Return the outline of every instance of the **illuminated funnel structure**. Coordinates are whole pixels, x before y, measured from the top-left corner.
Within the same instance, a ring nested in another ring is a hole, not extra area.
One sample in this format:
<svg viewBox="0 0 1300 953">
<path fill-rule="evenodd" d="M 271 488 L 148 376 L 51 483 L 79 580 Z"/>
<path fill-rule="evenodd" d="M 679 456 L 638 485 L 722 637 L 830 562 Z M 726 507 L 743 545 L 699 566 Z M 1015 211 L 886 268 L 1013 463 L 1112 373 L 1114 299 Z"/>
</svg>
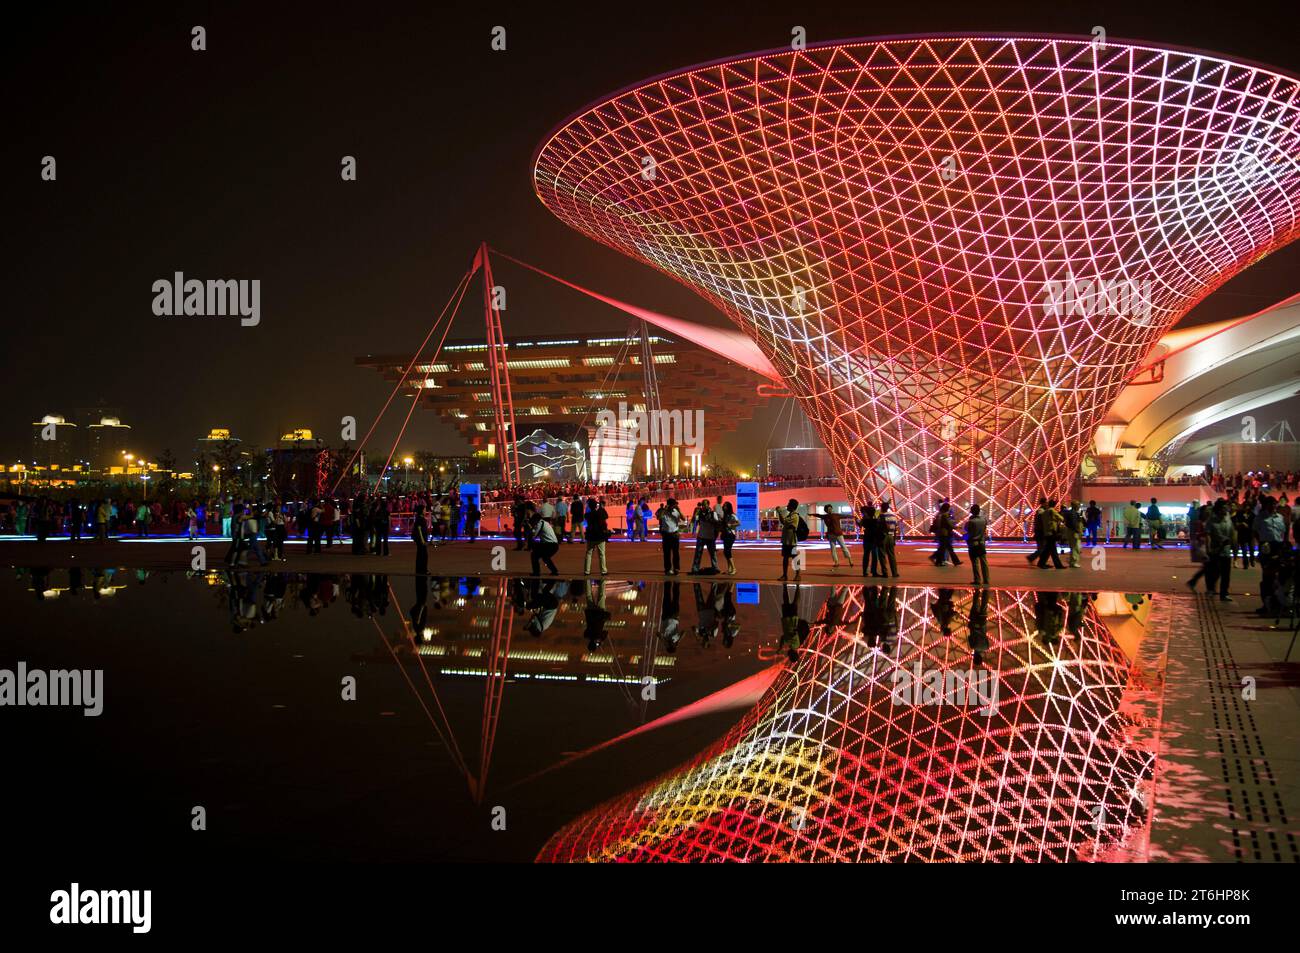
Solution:
<svg viewBox="0 0 1300 953">
<path fill-rule="evenodd" d="M 542 201 L 562 220 L 600 241 L 658 268 L 697 290 L 753 338 L 802 402 L 855 501 L 892 496 L 907 520 L 927 519 L 937 499 L 993 501 L 997 531 L 1013 530 L 1007 510 L 1067 492 L 1099 422 L 1156 340 L 1199 299 L 1239 270 L 1296 237 L 1300 200 L 1300 84 L 1290 76 L 1208 55 L 1117 42 L 972 36 L 855 41 L 721 61 L 639 84 L 580 112 L 545 141 L 535 158 L 534 185 Z"/>
<path fill-rule="evenodd" d="M 1063 861 L 1115 858 L 1139 841 L 1148 821 L 1144 795 L 1155 757 L 1132 742 L 1132 725 L 1119 713 L 1132 665 L 1085 596 L 1003 592 L 964 594 L 955 606 L 950 636 L 936 629 L 944 604 L 935 590 L 899 588 L 897 596 L 843 589 L 845 626 L 814 624 L 809 641 L 750 713 L 723 740 L 692 762 L 583 816 L 553 836 L 538 857 L 543 861 Z M 971 670 L 971 609 L 979 639 L 988 638 L 983 665 L 997 677 L 996 701 L 987 717 L 976 704 L 993 697 L 991 688 L 965 704 L 933 704 L 904 690 L 895 673 L 936 672 L 953 683 L 938 697 L 956 703 L 957 674 Z"/>
</svg>

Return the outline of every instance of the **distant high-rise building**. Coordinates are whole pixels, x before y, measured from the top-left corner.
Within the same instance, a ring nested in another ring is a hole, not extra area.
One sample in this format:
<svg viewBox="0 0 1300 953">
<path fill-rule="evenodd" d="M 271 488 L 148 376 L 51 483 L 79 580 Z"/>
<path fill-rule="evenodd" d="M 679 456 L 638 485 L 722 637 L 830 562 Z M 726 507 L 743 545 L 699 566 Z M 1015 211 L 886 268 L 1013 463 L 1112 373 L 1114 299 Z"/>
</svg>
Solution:
<svg viewBox="0 0 1300 953">
<path fill-rule="evenodd" d="M 131 427 L 115 416 L 103 416 L 98 421 L 88 424 L 85 428 L 85 458 L 93 469 L 106 470 L 115 465 L 121 465 L 123 454 L 127 451 L 131 435 Z"/>
<path fill-rule="evenodd" d="M 48 467 L 57 466 L 61 468 L 73 466 L 77 461 L 77 428 L 75 424 L 67 421 L 63 415 L 47 414 L 40 420 L 32 423 L 32 444 L 31 459 L 36 465 Z"/>
</svg>

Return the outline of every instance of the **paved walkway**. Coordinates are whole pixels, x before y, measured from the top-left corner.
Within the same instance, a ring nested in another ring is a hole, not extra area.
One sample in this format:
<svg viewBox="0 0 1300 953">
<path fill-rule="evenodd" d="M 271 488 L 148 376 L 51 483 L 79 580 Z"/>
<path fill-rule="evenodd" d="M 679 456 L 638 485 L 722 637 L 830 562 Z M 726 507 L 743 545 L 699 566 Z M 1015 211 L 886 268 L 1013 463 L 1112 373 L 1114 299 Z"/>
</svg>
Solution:
<svg viewBox="0 0 1300 953">
<path fill-rule="evenodd" d="M 1295 741 L 1300 727 L 1300 663 L 1282 661 L 1294 635 L 1253 614 L 1254 602 L 1225 604 L 1202 596 L 1156 597 L 1145 646 L 1159 658 L 1144 652 L 1135 671 L 1137 678 L 1150 684 L 1153 703 L 1135 717 L 1136 730 L 1155 732 L 1158 755 L 1148 858 L 1153 861 L 1300 862 L 1300 748 Z"/>
<path fill-rule="evenodd" d="M 1081 569 L 1040 570 L 1028 565 L 1025 555 L 1032 546 L 1017 544 L 995 544 L 988 555 L 993 585 L 998 587 L 1071 590 L 1187 593 L 1186 582 L 1195 571 L 1186 548 L 1131 551 L 1112 545 L 1096 552 L 1085 549 Z M 85 540 L 74 544 L 63 538 L 39 544 L 32 540 L 0 539 L 0 563 L 22 566 L 116 565 L 137 568 L 192 568 L 192 546 L 203 546 L 208 567 L 219 567 L 230 544 L 224 540 L 111 540 L 105 544 Z M 529 553 L 515 550 L 512 538 L 452 542 L 430 551 L 430 573 L 443 575 L 476 576 L 529 573 Z M 317 555 L 306 554 L 305 545 L 294 540 L 287 546 L 287 563 L 273 565 L 294 571 L 413 573 L 415 545 L 408 540 L 393 540 L 389 557 L 355 556 L 346 540 Z M 909 543 L 897 547 L 900 583 L 963 586 L 971 583 L 970 567 L 961 549 L 962 566 L 937 568 L 926 560 L 933 544 Z M 658 578 L 663 576 L 662 551 L 657 538 L 641 544 L 617 540 L 606 545 L 610 575 L 625 578 Z M 739 581 L 772 581 L 781 574 L 779 547 L 772 541 L 738 543 L 734 553 Z M 825 543 L 809 541 L 804 581 L 822 583 L 848 578 L 861 580 L 860 545 L 850 544 L 855 566 L 833 569 Z M 584 546 L 566 543 L 554 559 L 563 576 L 582 575 Z M 1232 591 L 1244 598 L 1256 591 L 1260 570 L 1233 569 Z M 683 573 L 690 567 L 694 543 L 684 539 L 681 552 Z"/>
</svg>

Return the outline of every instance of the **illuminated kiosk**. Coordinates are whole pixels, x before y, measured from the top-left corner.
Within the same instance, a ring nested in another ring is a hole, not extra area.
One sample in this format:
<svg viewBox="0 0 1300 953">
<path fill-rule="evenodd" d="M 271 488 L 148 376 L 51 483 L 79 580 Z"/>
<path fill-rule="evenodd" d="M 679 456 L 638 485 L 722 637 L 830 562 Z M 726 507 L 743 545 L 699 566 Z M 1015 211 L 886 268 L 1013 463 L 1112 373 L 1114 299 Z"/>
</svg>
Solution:
<svg viewBox="0 0 1300 953">
<path fill-rule="evenodd" d="M 799 400 L 833 457 L 851 499 L 892 498 L 909 522 L 927 521 L 937 500 L 993 502 L 996 532 L 1019 531 L 1012 512 L 1044 496 L 1066 497 L 1099 423 L 1157 340 L 1195 303 L 1238 271 L 1296 237 L 1300 222 L 1300 81 L 1275 71 L 1200 53 L 1127 42 L 1041 37 L 947 36 L 850 41 L 720 61 L 648 81 L 600 101 L 567 121 L 542 144 L 534 159 L 534 188 L 545 205 L 573 228 L 663 271 L 701 293 L 754 340 Z"/>
<path fill-rule="evenodd" d="M 943 589 L 848 587 L 837 591 L 841 625 L 830 624 L 828 611 L 751 711 L 726 736 L 687 763 L 586 813 L 556 833 L 538 854 L 540 862 L 611 861 L 919 861 L 938 862 L 1126 860 L 1139 857 L 1146 841 L 1155 755 L 1126 707 L 1141 690 L 1133 681 L 1136 638 L 1113 632 L 1085 593 L 968 591 L 944 604 Z"/>
</svg>

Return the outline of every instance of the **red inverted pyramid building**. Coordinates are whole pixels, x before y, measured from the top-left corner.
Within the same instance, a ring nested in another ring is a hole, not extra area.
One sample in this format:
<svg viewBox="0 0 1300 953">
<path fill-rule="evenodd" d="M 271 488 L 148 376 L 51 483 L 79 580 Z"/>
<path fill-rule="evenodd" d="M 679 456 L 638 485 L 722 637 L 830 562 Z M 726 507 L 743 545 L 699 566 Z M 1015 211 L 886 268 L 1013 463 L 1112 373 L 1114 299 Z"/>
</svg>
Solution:
<svg viewBox="0 0 1300 953">
<path fill-rule="evenodd" d="M 700 292 L 753 339 L 784 378 L 828 447 L 854 502 L 887 497 L 913 523 L 927 519 L 938 499 L 991 504 L 997 532 L 1009 532 L 1039 496 L 1066 497 L 1098 424 L 1159 337 L 1211 289 L 1300 233 L 1300 81 L 1272 70 L 1201 53 L 1124 42 L 1044 37 L 950 36 L 851 41 L 716 62 L 642 83 L 585 109 L 548 137 L 535 156 L 535 191 L 556 216 L 592 237 L 660 269 Z"/>
</svg>

